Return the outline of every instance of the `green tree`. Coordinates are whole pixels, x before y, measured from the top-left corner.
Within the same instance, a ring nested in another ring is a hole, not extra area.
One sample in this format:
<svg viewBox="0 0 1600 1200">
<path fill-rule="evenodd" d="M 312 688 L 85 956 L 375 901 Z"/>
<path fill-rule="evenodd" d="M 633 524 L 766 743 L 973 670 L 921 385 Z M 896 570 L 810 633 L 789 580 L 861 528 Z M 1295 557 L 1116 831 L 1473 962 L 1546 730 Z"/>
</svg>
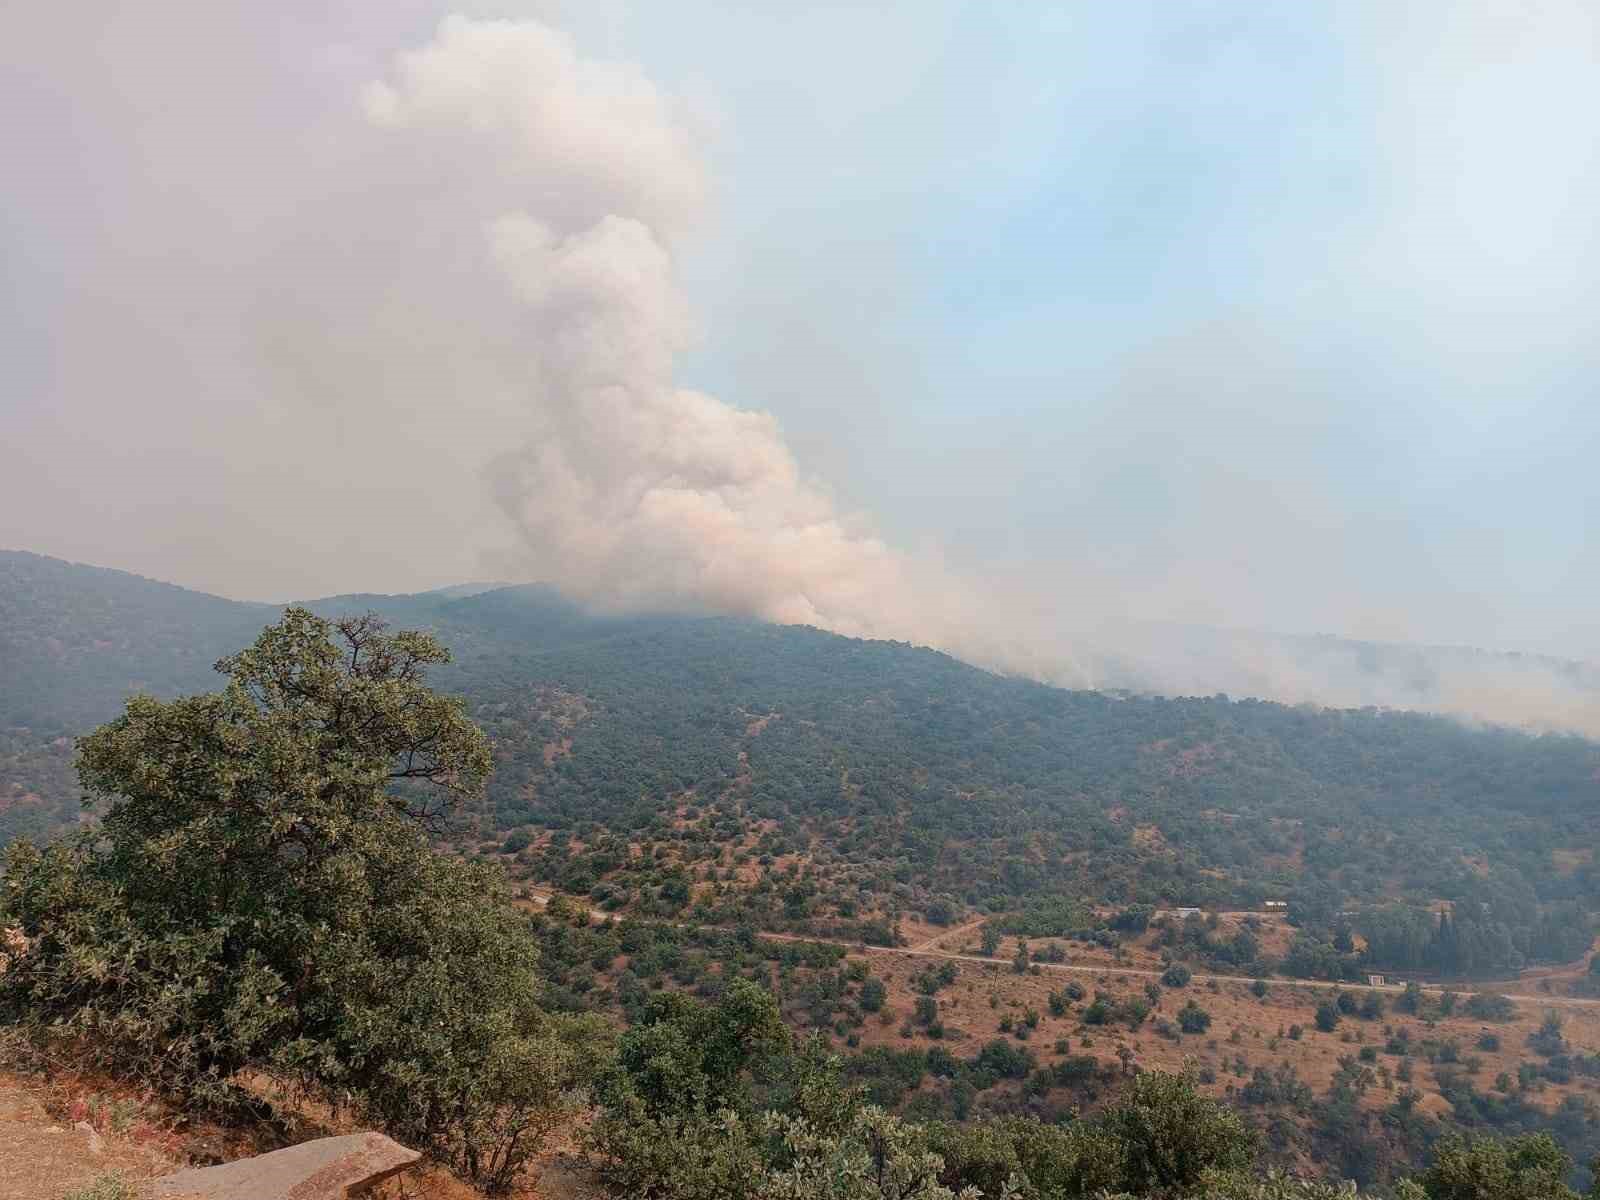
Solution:
<svg viewBox="0 0 1600 1200">
<path fill-rule="evenodd" d="M 1428 1200 L 1575 1200 L 1576 1195 L 1564 1182 L 1572 1162 L 1549 1135 L 1541 1133 L 1508 1139 L 1446 1137 L 1437 1144 L 1432 1165 L 1414 1181 Z"/>
<path fill-rule="evenodd" d="M 887 995 L 886 985 L 876 977 L 870 977 L 862 982 L 860 993 L 860 1007 L 867 1012 L 877 1012 L 882 1009 Z"/>
<path fill-rule="evenodd" d="M 1159 1190 L 1176 1192 L 1195 1187 L 1208 1171 L 1245 1170 L 1254 1161 L 1255 1139 L 1238 1115 L 1197 1092 L 1189 1079 L 1159 1071 L 1137 1075 L 1123 1099 L 1103 1116 L 1101 1128 L 1123 1146 L 1122 1190 L 1141 1195 Z"/>
<path fill-rule="evenodd" d="M 1340 1020 L 1340 1013 L 1336 1004 L 1330 1001 L 1324 1001 L 1318 1005 L 1315 1014 L 1315 1025 L 1321 1032 L 1332 1032 L 1337 1026 Z"/>
<path fill-rule="evenodd" d="M 772 995 L 752 981 L 736 980 L 713 1006 L 681 993 L 662 993 L 652 996 L 639 1023 L 623 1034 L 618 1044 L 616 1067 L 604 1087 L 610 1097 L 625 1092 L 638 1097 L 653 1116 L 693 1109 L 745 1109 L 748 1071 L 765 1059 L 783 1054 L 789 1047 L 789 1036 Z"/>
<path fill-rule="evenodd" d="M 790 1039 L 772 995 L 749 980 L 739 979 L 712 1006 L 677 992 L 652 996 L 639 1022 L 620 1037 L 615 1065 L 603 1075 L 598 1089 L 601 1111 L 587 1134 L 586 1145 L 595 1153 L 601 1176 L 621 1194 L 705 1198 L 749 1196 L 764 1167 L 760 1118 L 751 1096 L 751 1074 L 770 1067 L 773 1075 L 790 1066 L 795 1091 L 837 1114 L 853 1105 L 853 1098 L 815 1055 L 790 1056 Z"/>
<path fill-rule="evenodd" d="M 1204 1034 L 1212 1023 L 1211 1014 L 1191 1000 L 1177 1014 L 1180 1027 L 1185 1034 Z"/>
<path fill-rule="evenodd" d="M 79 773 L 85 792 L 110 804 L 98 831 L 43 850 L 19 842 L 6 857 L 4 916 L 31 944 L 0 980 L 0 1015 L 37 1037 L 87 1053 L 94 1065 L 144 1079 L 195 1103 L 227 1106 L 240 1098 L 231 1080 L 244 1068 L 264 1071 L 348 1100 L 400 1138 L 430 1150 L 489 1187 L 506 1187 L 549 1126 L 565 1088 L 584 1072 L 559 1023 L 539 1010 L 536 948 L 524 920 L 505 901 L 498 872 L 431 851 L 425 831 L 442 826 L 455 803 L 479 794 L 491 763 L 487 742 L 456 701 L 429 690 L 424 673 L 449 655 L 424 633 L 391 633 L 373 616 L 330 623 L 293 607 L 249 648 L 217 664 L 227 681 L 223 691 L 166 702 L 135 696 L 121 717 L 79 741 Z"/>
<path fill-rule="evenodd" d="M 753 1194 L 761 1200 L 982 1200 L 976 1187 L 957 1193 L 939 1182 L 945 1161 L 928 1149 L 922 1127 L 901 1121 L 873 1106 L 860 1110 L 844 1130 L 832 1133 L 818 1129 L 802 1117 L 774 1113 L 767 1116 L 767 1131 L 780 1141 L 787 1164 L 767 1175 Z"/>
</svg>

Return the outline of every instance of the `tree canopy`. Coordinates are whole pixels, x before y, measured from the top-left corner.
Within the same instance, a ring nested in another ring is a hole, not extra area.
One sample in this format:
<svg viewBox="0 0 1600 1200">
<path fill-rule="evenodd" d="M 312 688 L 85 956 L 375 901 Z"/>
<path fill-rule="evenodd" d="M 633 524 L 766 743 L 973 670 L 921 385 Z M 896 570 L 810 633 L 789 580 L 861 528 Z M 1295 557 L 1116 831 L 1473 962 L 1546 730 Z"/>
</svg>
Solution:
<svg viewBox="0 0 1600 1200">
<path fill-rule="evenodd" d="M 504 900 L 497 871 L 434 852 L 425 834 L 460 800 L 480 793 L 490 762 L 487 742 L 456 701 L 430 691 L 423 674 L 449 656 L 426 634 L 389 632 L 373 617 L 328 621 L 292 608 L 249 648 L 217 663 L 227 682 L 222 691 L 166 701 L 136 696 L 120 717 L 79 741 L 84 789 L 110 805 L 99 829 L 43 850 L 19 841 L 6 858 L 4 918 L 28 943 L 0 979 L 0 1012 L 42 1039 L 87 1050 L 95 1061 L 210 1106 L 240 1103 L 238 1072 L 262 1069 L 353 1102 L 402 1138 L 433 1149 L 474 1177 L 503 1183 L 521 1162 L 580 1063 L 538 1004 L 537 948 L 522 918 Z"/>
</svg>

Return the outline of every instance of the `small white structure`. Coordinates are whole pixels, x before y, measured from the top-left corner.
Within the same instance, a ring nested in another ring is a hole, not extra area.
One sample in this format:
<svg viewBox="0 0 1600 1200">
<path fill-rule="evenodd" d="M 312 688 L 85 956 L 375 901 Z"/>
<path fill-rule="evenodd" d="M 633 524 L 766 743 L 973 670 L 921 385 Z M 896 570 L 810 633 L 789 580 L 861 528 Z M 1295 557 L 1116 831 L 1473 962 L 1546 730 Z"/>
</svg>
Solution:
<svg viewBox="0 0 1600 1200">
<path fill-rule="evenodd" d="M 1186 918 L 1192 915 L 1199 915 L 1201 911 L 1200 907 L 1178 907 L 1174 910 L 1174 914 L 1180 918 Z"/>
<path fill-rule="evenodd" d="M 1386 986 L 1385 976 L 1381 974 L 1370 974 L 1368 977 L 1368 984 L 1373 987 L 1382 987 Z"/>
<path fill-rule="evenodd" d="M 1288 906 L 1288 902 L 1284 900 L 1265 900 L 1264 907 L 1268 912 L 1286 911 Z"/>
</svg>

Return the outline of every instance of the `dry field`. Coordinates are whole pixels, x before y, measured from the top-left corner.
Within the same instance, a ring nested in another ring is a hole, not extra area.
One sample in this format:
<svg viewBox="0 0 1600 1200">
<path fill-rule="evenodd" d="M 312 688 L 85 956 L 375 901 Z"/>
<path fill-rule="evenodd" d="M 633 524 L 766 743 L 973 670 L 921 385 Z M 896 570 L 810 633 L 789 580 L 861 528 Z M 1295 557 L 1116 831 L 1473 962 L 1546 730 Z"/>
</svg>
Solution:
<svg viewBox="0 0 1600 1200">
<path fill-rule="evenodd" d="M 1559 1013 L 1571 1053 L 1600 1053 L 1600 1003 L 1534 994 L 1527 981 L 1493 984 L 1484 989 L 1516 994 L 1514 1018 L 1503 1022 L 1483 1021 L 1462 1012 L 1432 1022 L 1395 1010 L 1399 989 L 1379 989 L 1386 1012 L 1374 1021 L 1345 1015 L 1332 1033 L 1315 1028 L 1317 1004 L 1335 995 L 1335 985 L 1269 979 L 1266 997 L 1256 998 L 1247 979 L 1213 977 L 1199 972 L 1186 988 L 1163 988 L 1147 1022 L 1135 1031 L 1122 1024 L 1085 1026 L 1079 1014 L 1098 991 L 1119 1000 L 1143 997 L 1162 965 L 1157 955 L 1141 943 L 1120 955 L 1067 942 L 1069 963 L 1017 974 L 1010 965 L 1016 939 L 1006 938 L 992 960 L 953 959 L 960 975 L 937 994 L 944 1046 L 958 1056 L 971 1056 L 988 1040 L 1002 1035 L 1001 1022 L 1009 1016 L 1013 1028 L 1030 1008 L 1040 1017 L 1025 1044 L 1044 1066 L 1062 1057 L 1054 1047 L 1064 1038 L 1072 1055 L 1091 1054 L 1108 1066 L 1122 1069 L 1119 1048 L 1131 1052 L 1131 1064 L 1147 1069 L 1210 1068 L 1216 1079 L 1201 1088 L 1220 1097 L 1247 1081 L 1254 1067 L 1293 1066 L 1301 1081 L 1320 1093 L 1326 1090 L 1343 1057 L 1358 1057 L 1363 1045 L 1377 1048 L 1376 1060 L 1363 1063 L 1376 1077 L 1362 1100 L 1367 1107 L 1386 1107 L 1406 1085 L 1423 1094 L 1418 1107 L 1433 1115 L 1448 1109 L 1435 1084 L 1434 1065 L 1413 1051 L 1409 1085 L 1395 1077 L 1402 1059 L 1383 1051 L 1391 1032 L 1408 1031 L 1412 1042 L 1453 1040 L 1459 1048 L 1459 1063 L 1479 1091 L 1491 1091 L 1502 1071 L 1515 1080 L 1519 1062 L 1543 1062 L 1526 1044 L 1551 1010 Z M 941 959 L 928 954 L 858 948 L 850 957 L 864 957 L 889 989 L 888 1022 L 873 1017 L 860 1032 L 862 1044 L 906 1048 L 933 1043 L 917 1028 L 910 1039 L 900 1036 L 918 997 L 912 978 Z M 1555 1108 L 1568 1093 L 1600 1094 L 1600 1080 L 1576 1076 L 1570 1085 L 1539 1082 L 1529 1099 L 1541 1108 Z M 1210 1014 L 1214 1022 L 1204 1035 L 1183 1035 L 1177 1032 L 1176 1012 L 1191 999 Z M 1075 979 L 1088 994 L 1063 1017 L 1051 1016 L 1048 997 Z M 972 938 L 957 930 L 928 949 L 961 952 Z M 1497 1051 L 1477 1048 L 1485 1031 L 1499 1038 Z M 1163 1019 L 1172 1024 L 1174 1037 L 1163 1036 L 1155 1027 Z M 1371 989 L 1346 987 L 1361 999 Z M 1295 1024 L 1303 1031 L 1297 1040 L 1288 1035 Z M 1052 939 L 1032 939 L 1036 951 Z"/>
</svg>

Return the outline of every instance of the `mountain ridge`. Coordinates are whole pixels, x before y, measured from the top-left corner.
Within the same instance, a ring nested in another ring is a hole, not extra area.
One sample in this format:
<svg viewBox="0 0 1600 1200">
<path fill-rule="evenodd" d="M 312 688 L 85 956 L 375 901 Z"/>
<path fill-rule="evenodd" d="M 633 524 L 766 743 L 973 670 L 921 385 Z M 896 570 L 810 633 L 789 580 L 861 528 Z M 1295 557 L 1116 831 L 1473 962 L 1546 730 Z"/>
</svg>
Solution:
<svg viewBox="0 0 1600 1200">
<path fill-rule="evenodd" d="M 647 887 L 593 843 L 696 828 L 693 837 L 748 836 L 769 858 L 821 856 L 848 877 L 851 855 L 899 876 L 897 905 L 1001 903 L 1043 890 L 1121 901 L 1245 904 L 1289 893 L 1332 913 L 1349 898 L 1387 894 L 1416 903 L 1473 899 L 1505 915 L 1506 928 L 1533 929 L 1544 906 L 1591 895 L 1597 883 L 1587 850 L 1600 842 L 1600 746 L 1576 737 L 1471 727 L 1447 717 L 1372 709 L 1322 709 L 1263 701 L 1066 690 L 985 671 L 930 649 L 726 617 L 594 616 L 545 588 L 522 585 L 476 593 L 329 597 L 309 604 L 325 616 L 373 608 L 392 623 L 430 628 L 455 655 L 434 682 L 462 695 L 495 744 L 496 767 L 483 808 L 473 815 L 480 838 L 523 828 L 570 837 L 521 865 L 535 877 L 584 893 L 611 880 L 634 896 Z M 41 835 L 77 820 L 68 738 L 110 718 L 133 682 L 164 695 L 212 687 L 211 662 L 247 643 L 278 610 L 37 557 L 0 556 L 0 667 L 26 667 L 0 699 L 0 836 Z M 837 896 L 812 910 L 820 929 L 851 920 Z M 1582 855 L 1572 870 L 1552 870 L 1555 851 Z M 883 910 L 882 893 L 856 898 L 856 912 Z"/>
</svg>

